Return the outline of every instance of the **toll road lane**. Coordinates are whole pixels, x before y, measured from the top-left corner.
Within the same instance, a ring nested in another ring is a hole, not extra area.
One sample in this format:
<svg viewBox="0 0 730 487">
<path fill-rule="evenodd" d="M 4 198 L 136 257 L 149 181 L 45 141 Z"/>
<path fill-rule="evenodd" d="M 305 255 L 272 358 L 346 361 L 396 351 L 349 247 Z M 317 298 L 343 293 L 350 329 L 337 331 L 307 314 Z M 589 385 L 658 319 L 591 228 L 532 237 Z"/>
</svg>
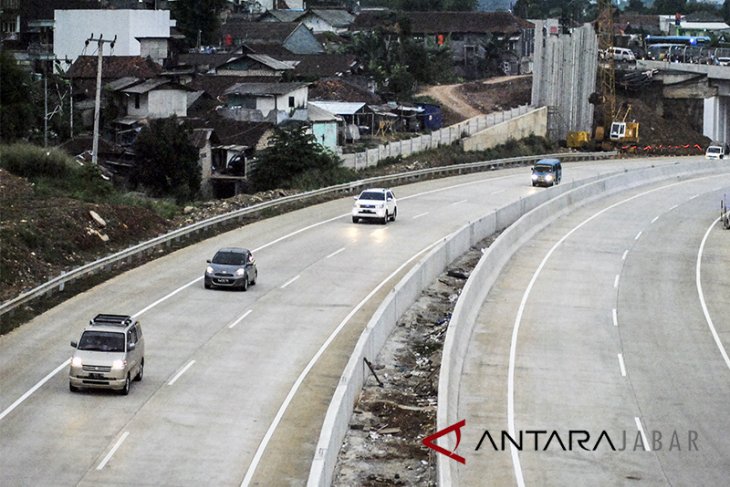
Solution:
<svg viewBox="0 0 730 487">
<path fill-rule="evenodd" d="M 459 399 L 460 417 L 466 420 L 460 453 L 467 456 L 467 464 L 459 467 L 460 485 L 476 485 L 487 471 L 495 485 L 606 485 L 641 479 L 647 485 L 721 484 L 730 471 L 727 461 L 730 441 L 724 433 L 730 425 L 725 409 L 730 400 L 729 372 L 703 318 L 694 278 L 697 252 L 708 225 L 716 218 L 719 190 L 730 187 L 727 176 L 676 182 L 627 192 L 577 210 L 560 219 L 518 251 L 489 294 L 479 315 L 465 365 Z M 712 272 L 703 267 L 703 282 L 714 291 L 705 295 L 713 315 L 728 316 L 728 258 L 728 238 L 710 233 L 704 261 L 714 262 Z M 502 431 L 514 438 L 523 437 L 522 450 L 499 443 Z M 570 432 L 590 435 L 586 450 L 575 441 L 569 444 Z M 727 337 L 728 320 L 721 320 L 720 336 Z M 496 442 L 484 441 L 486 431 Z M 514 377 L 510 398 L 510 371 Z M 565 439 L 565 449 L 557 439 Z"/>
</svg>

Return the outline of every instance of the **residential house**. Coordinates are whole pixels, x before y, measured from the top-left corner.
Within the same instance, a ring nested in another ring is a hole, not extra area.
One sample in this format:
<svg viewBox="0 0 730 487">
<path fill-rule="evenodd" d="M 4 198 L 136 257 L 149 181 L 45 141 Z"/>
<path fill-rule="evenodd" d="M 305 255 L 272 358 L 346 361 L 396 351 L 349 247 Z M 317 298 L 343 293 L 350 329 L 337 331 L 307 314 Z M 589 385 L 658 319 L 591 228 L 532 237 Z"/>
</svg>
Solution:
<svg viewBox="0 0 730 487">
<path fill-rule="evenodd" d="M 175 83 L 166 78 L 153 78 L 146 81 L 119 89 L 119 93 L 124 96 L 124 107 L 128 118 L 145 119 L 167 118 L 172 116 L 187 117 L 188 93 L 194 91 L 192 88 Z"/>
<path fill-rule="evenodd" d="M 237 57 L 233 58 L 215 68 L 215 74 L 222 76 L 248 76 L 263 77 L 279 79 L 286 73 L 295 70 L 292 64 L 283 62 L 264 54 L 244 54 Z"/>
<path fill-rule="evenodd" d="M 498 49 L 508 74 L 516 74 L 523 71 L 534 50 L 534 25 L 507 12 L 403 12 L 399 14 L 408 19 L 413 37 L 429 46 L 447 46 L 451 49 L 453 61 L 458 71 L 464 74 L 486 57 L 488 49 Z M 368 11 L 359 13 L 350 29 L 354 32 L 368 32 L 379 28 L 394 34 L 402 30 L 398 23 L 399 16 L 390 11 Z"/>
<path fill-rule="evenodd" d="M 277 124 L 290 119 L 303 120 L 307 118 L 306 110 L 308 98 L 308 85 L 304 83 L 239 83 L 227 89 L 222 96 L 227 105 L 223 116 L 242 121 L 267 121 Z"/>
<path fill-rule="evenodd" d="M 301 17 L 305 14 L 305 10 L 268 10 L 263 13 L 257 18 L 257 22 L 298 22 Z"/>
<path fill-rule="evenodd" d="M 162 71 L 162 67 L 150 59 L 137 56 L 104 56 L 102 60 L 102 82 L 107 83 L 121 78 L 130 77 L 145 80 L 159 76 Z M 79 56 L 64 75 L 72 81 L 74 90 L 75 96 L 83 95 L 90 98 L 95 98 L 98 61 L 98 56 Z"/>
<path fill-rule="evenodd" d="M 297 20 L 301 22 L 315 34 L 326 32 L 341 33 L 347 32 L 349 27 L 353 23 L 355 16 L 346 10 L 342 9 L 315 9 L 308 10 L 300 17 Z"/>
<path fill-rule="evenodd" d="M 254 10 L 262 12 L 271 11 L 303 11 L 305 8 L 305 0 L 249 0 L 250 4 L 255 7 Z"/>
<path fill-rule="evenodd" d="M 321 109 L 338 116 L 343 119 L 344 123 L 342 130 L 341 137 L 345 141 L 358 141 L 361 137 L 361 132 L 373 133 L 374 117 L 372 112 L 368 110 L 364 102 L 348 102 L 326 101 L 311 101 L 309 106 L 315 106 Z"/>
<path fill-rule="evenodd" d="M 254 22 L 228 21 L 220 27 L 219 32 L 222 46 L 230 42 L 233 46 L 245 45 L 254 50 L 261 45 L 276 45 L 281 46 L 293 54 L 323 54 L 324 50 L 321 44 L 310 30 L 303 23 L 273 22 Z"/>
<path fill-rule="evenodd" d="M 308 121 L 310 125 L 310 132 L 314 137 L 318 144 L 333 152 L 337 152 L 339 127 L 344 121 L 342 118 L 314 105 L 310 103 L 308 105 Z"/>
</svg>

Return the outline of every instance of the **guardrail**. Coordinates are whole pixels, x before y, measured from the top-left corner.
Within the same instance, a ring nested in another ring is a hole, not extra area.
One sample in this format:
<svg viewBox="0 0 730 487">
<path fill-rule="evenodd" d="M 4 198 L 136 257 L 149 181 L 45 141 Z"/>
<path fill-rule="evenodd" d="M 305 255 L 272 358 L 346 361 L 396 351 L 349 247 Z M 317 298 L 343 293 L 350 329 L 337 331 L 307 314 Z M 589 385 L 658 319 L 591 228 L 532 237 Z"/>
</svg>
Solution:
<svg viewBox="0 0 730 487">
<path fill-rule="evenodd" d="M 207 219 L 176 230 L 87 264 L 60 275 L 33 289 L 0 304 L 0 319 L 13 313 L 17 308 L 40 298 L 51 295 L 55 291 L 63 291 L 66 284 L 83 277 L 99 272 L 109 271 L 131 259 L 149 254 L 154 250 L 211 229 L 217 226 L 227 224 L 251 214 L 279 206 L 294 203 L 302 203 L 322 197 L 359 191 L 368 187 L 401 185 L 420 180 L 464 174 L 530 164 L 542 158 L 556 157 L 566 161 L 592 160 L 614 158 L 617 152 L 597 152 L 593 153 L 569 153 L 519 157 L 422 169 L 405 173 L 374 177 L 284 197 L 237 210 Z"/>
</svg>

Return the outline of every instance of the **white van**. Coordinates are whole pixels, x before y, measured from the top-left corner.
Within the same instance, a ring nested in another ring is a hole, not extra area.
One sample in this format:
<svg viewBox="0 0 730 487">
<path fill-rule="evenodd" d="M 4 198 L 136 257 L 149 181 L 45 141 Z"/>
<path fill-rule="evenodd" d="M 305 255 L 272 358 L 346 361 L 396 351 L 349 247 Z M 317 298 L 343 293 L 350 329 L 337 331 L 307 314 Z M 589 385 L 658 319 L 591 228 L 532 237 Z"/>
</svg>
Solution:
<svg viewBox="0 0 730 487">
<path fill-rule="evenodd" d="M 717 143 L 712 143 L 707 149 L 705 155 L 705 159 L 724 159 L 730 156 L 730 148 L 727 144 Z"/>
<path fill-rule="evenodd" d="M 635 61 L 636 57 L 631 49 L 618 47 L 610 47 L 607 52 L 607 57 L 619 61 Z"/>
</svg>

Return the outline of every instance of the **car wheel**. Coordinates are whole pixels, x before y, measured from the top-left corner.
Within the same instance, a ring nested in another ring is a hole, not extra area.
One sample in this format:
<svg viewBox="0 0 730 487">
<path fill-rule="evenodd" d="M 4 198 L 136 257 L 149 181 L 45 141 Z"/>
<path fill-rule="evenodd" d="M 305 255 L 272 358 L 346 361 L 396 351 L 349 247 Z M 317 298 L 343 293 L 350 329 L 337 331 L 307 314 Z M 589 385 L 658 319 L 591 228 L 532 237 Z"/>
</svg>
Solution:
<svg viewBox="0 0 730 487">
<path fill-rule="evenodd" d="M 206 281 L 205 283 L 204 281 L 204 288 L 207 289 L 211 289 L 211 284 Z"/>
<path fill-rule="evenodd" d="M 135 378 L 136 381 L 141 381 L 143 380 L 144 368 L 144 359 L 142 359 L 140 365 L 138 372 Z"/>
<path fill-rule="evenodd" d="M 75 386 L 70 382 L 69 383 L 69 388 L 70 392 L 78 392 L 79 390 L 79 388 Z"/>
<path fill-rule="evenodd" d="M 384 225 L 386 225 L 389 219 L 390 218 L 387 210 L 386 209 L 385 215 L 382 220 L 381 223 Z"/>
<path fill-rule="evenodd" d="M 394 212 L 392 216 L 391 217 L 391 221 L 395 222 L 396 221 L 397 213 L 397 208 L 398 207 L 394 208 Z"/>
<path fill-rule="evenodd" d="M 250 282 L 250 285 L 255 285 L 257 281 L 257 270 L 254 275 L 254 279 Z"/>
<path fill-rule="evenodd" d="M 247 273 L 244 277 L 243 283 L 241 287 L 241 289 L 244 293 L 245 292 L 248 290 L 249 283 L 249 279 Z"/>
<path fill-rule="evenodd" d="M 352 218 L 352 222 L 354 223 L 358 223 L 359 219 L 358 218 L 353 216 Z"/>
<path fill-rule="evenodd" d="M 120 390 L 120 394 L 125 396 L 129 394 L 131 380 L 129 374 L 127 374 L 125 381 L 124 387 Z"/>
</svg>

